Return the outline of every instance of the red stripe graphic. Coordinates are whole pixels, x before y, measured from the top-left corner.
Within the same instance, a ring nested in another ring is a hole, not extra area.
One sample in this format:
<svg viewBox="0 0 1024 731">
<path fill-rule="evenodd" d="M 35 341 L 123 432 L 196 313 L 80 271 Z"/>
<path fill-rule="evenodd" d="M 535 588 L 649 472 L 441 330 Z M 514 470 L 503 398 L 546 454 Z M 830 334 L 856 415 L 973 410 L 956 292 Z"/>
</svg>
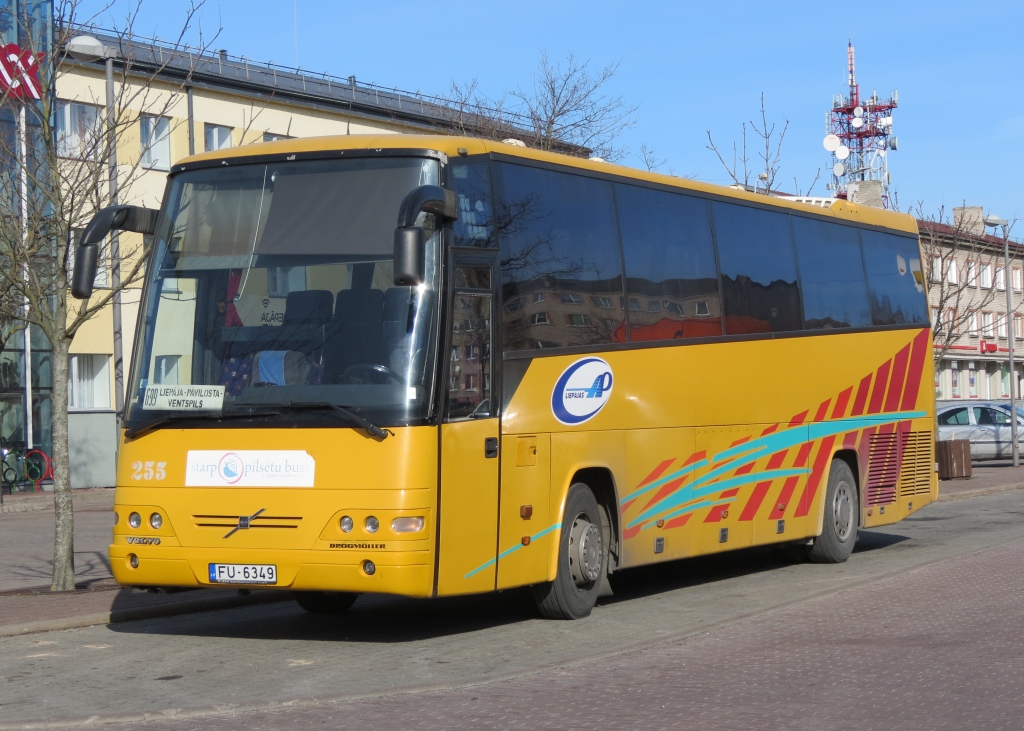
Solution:
<svg viewBox="0 0 1024 731">
<path fill-rule="evenodd" d="M 859 385 L 851 416 L 859 416 L 863 414 L 872 378 L 870 373 L 861 380 Z"/>
<path fill-rule="evenodd" d="M 927 356 L 928 330 L 923 330 L 914 339 L 907 384 L 904 395 L 902 406 L 903 410 L 912 410 L 916 407 L 923 372 Z"/>
<path fill-rule="evenodd" d="M 909 358 L 910 346 L 908 343 L 895 357 L 891 384 L 885 404 L 885 412 L 892 412 L 898 410 L 905 385 L 905 379 L 907 372 L 907 363 Z"/>
<path fill-rule="evenodd" d="M 728 510 L 732 505 L 724 505 L 714 506 L 710 509 L 709 513 L 704 522 L 709 523 L 718 522 L 723 519 L 723 513 Z M 721 493 L 718 499 L 723 499 L 728 497 L 732 497 L 738 494 L 740 490 L 739 488 L 732 488 Z"/>
<path fill-rule="evenodd" d="M 891 361 L 887 361 L 878 369 L 874 388 L 867 413 L 872 415 L 880 413 L 881 408 L 888 383 L 888 379 L 891 367 Z"/>
<path fill-rule="evenodd" d="M 821 440 L 810 478 L 806 484 L 794 517 L 802 517 L 807 515 L 819 485 L 827 471 L 826 466 L 831 461 L 832 453 L 832 446 L 836 437 L 827 437 Z"/>
<path fill-rule="evenodd" d="M 688 522 L 692 515 L 692 513 L 688 513 L 682 516 L 678 516 L 666 522 L 664 529 L 670 529 L 682 527 Z"/>
</svg>

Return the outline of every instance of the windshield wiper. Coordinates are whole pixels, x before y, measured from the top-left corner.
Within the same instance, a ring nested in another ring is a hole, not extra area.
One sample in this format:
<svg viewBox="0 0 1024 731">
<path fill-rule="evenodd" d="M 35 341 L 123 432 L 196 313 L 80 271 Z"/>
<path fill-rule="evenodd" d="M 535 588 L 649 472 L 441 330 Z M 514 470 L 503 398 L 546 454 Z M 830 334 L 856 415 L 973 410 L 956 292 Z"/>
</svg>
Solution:
<svg viewBox="0 0 1024 731">
<path fill-rule="evenodd" d="M 274 407 L 288 408 L 299 411 L 304 410 L 329 410 L 343 415 L 360 426 L 370 435 L 382 440 L 391 434 L 390 430 L 381 427 L 350 409 L 336 403 L 324 401 L 325 402 L 286 402 L 282 404 L 274 404 Z"/>
<path fill-rule="evenodd" d="M 251 411 L 244 412 L 212 413 L 183 412 L 164 415 L 146 423 L 126 429 L 125 434 L 125 439 L 132 439 L 172 422 L 189 420 L 217 421 L 267 416 L 280 415 L 280 412 L 263 412 L 256 414 Z"/>
</svg>

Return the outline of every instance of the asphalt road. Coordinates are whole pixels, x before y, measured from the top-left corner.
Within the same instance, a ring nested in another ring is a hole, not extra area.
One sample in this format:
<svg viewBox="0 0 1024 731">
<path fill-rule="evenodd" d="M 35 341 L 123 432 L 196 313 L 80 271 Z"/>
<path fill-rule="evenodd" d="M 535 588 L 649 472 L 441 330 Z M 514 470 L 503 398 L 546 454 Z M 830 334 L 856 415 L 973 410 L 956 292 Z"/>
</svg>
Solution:
<svg viewBox="0 0 1024 731">
<path fill-rule="evenodd" d="M 128 727 L 153 729 L 392 728 L 817 728 L 855 724 L 859 728 L 1020 728 L 1024 713 L 1024 573 L 1024 491 L 935 504 L 895 527 L 864 533 L 850 562 L 837 566 L 788 563 L 778 552 L 760 548 L 632 572 L 624 591 L 603 600 L 590 618 L 575 623 L 536 620 L 527 593 L 515 591 L 492 596 L 424 602 L 361 598 L 349 615 L 337 618 L 311 617 L 289 603 L 0 639 L 0 729 L 122 722 Z"/>
</svg>

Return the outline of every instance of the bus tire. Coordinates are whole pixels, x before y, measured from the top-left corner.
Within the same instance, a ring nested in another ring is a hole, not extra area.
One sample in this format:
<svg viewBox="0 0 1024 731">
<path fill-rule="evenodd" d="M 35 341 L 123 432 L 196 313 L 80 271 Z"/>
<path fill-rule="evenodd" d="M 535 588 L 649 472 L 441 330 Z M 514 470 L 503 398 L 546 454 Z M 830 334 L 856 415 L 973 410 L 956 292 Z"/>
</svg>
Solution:
<svg viewBox="0 0 1024 731">
<path fill-rule="evenodd" d="M 302 591 L 295 591 L 294 597 L 299 606 L 306 611 L 315 614 L 341 614 L 347 612 L 357 598 L 359 594 L 344 592 Z"/>
<path fill-rule="evenodd" d="M 581 482 L 570 486 L 565 506 L 559 540 L 557 574 L 554 581 L 534 586 L 534 599 L 541 615 L 553 619 L 579 619 L 588 616 L 596 603 L 607 568 L 608 548 L 602 528 L 602 510 L 590 488 Z"/>
<path fill-rule="evenodd" d="M 825 499 L 822 533 L 814 541 L 807 551 L 808 560 L 815 563 L 843 563 L 850 557 L 857 539 L 859 516 L 859 502 L 856 481 L 848 464 L 843 459 L 833 459 L 831 463 Z"/>
</svg>

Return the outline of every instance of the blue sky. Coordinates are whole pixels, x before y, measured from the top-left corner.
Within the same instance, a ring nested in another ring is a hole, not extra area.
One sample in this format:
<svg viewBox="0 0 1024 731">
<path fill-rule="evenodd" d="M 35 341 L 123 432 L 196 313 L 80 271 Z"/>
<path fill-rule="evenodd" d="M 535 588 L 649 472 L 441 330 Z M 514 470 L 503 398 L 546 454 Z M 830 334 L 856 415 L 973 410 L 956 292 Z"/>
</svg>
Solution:
<svg viewBox="0 0 1024 731">
<path fill-rule="evenodd" d="M 708 129 L 722 149 L 741 139 L 741 123 L 757 117 L 763 91 L 770 120 L 790 120 L 782 152 L 781 187 L 792 190 L 794 176 L 805 190 L 820 167 L 822 175 L 813 192 L 823 196 L 830 161 L 821 144 L 832 96 L 846 91 L 846 44 L 853 39 L 862 96 L 900 91 L 894 126 L 900 149 L 889 156 L 893 185 L 901 210 L 921 204 L 930 215 L 966 202 L 1008 219 L 1024 218 L 1024 82 L 1020 81 L 1024 55 L 1024 2 L 914 2 L 862 0 L 857 3 L 786 2 L 570 2 L 522 0 L 516 3 L 313 0 L 208 0 L 200 21 L 206 34 L 222 29 L 215 46 L 230 53 L 379 84 L 424 93 L 444 93 L 452 83 L 478 79 L 481 90 L 496 97 L 506 89 L 530 85 L 542 50 L 554 61 L 572 53 L 596 67 L 621 62 L 608 91 L 639 107 L 639 123 L 619 140 L 636 153 L 643 142 L 667 162 L 661 170 L 722 184 L 730 180 L 706 142 Z M 184 14 L 184 0 L 144 0 L 135 33 L 169 39 L 176 34 Z M 99 23 L 121 26 L 128 4 L 119 0 Z M 83 0 L 83 12 L 99 6 L 94 0 Z M 1014 238 L 1024 236 L 1024 221 L 1013 230 Z M 635 154 L 624 162 L 640 165 Z"/>
</svg>

